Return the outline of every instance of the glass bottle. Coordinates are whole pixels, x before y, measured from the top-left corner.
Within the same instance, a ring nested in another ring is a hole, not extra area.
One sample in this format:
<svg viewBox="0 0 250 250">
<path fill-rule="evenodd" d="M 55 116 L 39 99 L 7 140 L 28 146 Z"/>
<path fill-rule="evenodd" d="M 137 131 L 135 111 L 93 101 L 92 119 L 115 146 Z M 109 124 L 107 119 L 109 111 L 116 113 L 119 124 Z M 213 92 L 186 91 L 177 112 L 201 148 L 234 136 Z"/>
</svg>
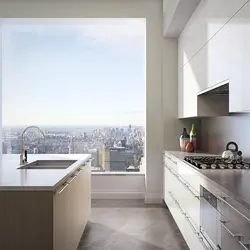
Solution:
<svg viewBox="0 0 250 250">
<path fill-rule="evenodd" d="M 190 137 L 187 132 L 186 128 L 183 128 L 183 132 L 180 137 L 180 147 L 181 151 L 185 151 L 186 147 L 186 146 L 189 142 L 190 141 Z"/>
<path fill-rule="evenodd" d="M 190 142 L 194 143 L 193 144 L 194 150 L 195 152 L 197 148 L 197 139 L 196 132 L 194 124 L 192 124 L 192 127 L 190 133 Z"/>
</svg>

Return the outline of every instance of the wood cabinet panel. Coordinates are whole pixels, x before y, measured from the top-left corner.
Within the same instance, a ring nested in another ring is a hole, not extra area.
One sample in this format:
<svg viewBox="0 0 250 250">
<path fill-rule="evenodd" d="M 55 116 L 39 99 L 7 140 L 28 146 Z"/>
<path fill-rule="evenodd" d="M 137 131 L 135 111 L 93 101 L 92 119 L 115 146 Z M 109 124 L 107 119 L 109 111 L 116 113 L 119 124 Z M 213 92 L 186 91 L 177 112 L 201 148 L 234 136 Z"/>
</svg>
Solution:
<svg viewBox="0 0 250 250">
<path fill-rule="evenodd" d="M 66 186 L 60 188 L 54 196 L 54 242 L 55 250 L 76 250 L 87 222 L 90 213 L 91 207 L 91 194 L 90 183 L 89 181 L 91 178 L 90 166 L 84 166 L 77 171 L 76 171 L 72 177 L 67 181 Z"/>
<path fill-rule="evenodd" d="M 22 249 L 29 250 L 52 250 L 53 248 L 53 193 L 49 191 L 2 191 L 0 193 L 0 213 L 1 217 L 0 224 L 0 250 L 7 250 Z"/>
</svg>

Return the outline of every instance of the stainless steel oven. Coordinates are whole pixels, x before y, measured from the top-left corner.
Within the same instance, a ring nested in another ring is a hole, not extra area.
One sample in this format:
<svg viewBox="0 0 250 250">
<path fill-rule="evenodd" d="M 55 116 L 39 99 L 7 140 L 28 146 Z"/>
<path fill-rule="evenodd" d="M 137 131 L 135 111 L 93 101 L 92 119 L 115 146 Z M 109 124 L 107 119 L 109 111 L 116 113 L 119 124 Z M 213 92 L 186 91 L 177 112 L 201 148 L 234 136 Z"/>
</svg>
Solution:
<svg viewBox="0 0 250 250">
<path fill-rule="evenodd" d="M 213 250 L 248 250 L 250 249 L 249 238 L 245 236 L 242 232 L 241 228 L 234 226 L 236 225 L 231 222 L 235 219 L 233 218 L 227 214 L 223 214 L 225 203 L 221 198 L 222 197 L 217 197 L 205 188 L 202 186 L 200 186 L 201 195 L 200 200 L 200 232 L 208 242 Z"/>
</svg>

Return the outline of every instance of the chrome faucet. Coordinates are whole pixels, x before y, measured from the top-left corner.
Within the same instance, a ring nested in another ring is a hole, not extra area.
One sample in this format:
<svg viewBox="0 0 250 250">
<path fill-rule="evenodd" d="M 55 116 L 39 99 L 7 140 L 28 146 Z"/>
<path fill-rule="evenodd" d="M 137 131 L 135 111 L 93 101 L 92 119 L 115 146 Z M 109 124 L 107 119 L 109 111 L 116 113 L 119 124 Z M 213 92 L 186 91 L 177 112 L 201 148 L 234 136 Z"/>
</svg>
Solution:
<svg viewBox="0 0 250 250">
<path fill-rule="evenodd" d="M 45 140 L 45 135 L 43 131 L 37 126 L 29 126 L 27 127 L 23 130 L 23 131 L 21 135 L 21 148 L 20 161 L 20 165 L 23 165 L 27 163 L 27 153 L 24 147 L 24 135 L 27 130 L 30 129 L 34 128 L 39 130 L 43 136 Z"/>
</svg>

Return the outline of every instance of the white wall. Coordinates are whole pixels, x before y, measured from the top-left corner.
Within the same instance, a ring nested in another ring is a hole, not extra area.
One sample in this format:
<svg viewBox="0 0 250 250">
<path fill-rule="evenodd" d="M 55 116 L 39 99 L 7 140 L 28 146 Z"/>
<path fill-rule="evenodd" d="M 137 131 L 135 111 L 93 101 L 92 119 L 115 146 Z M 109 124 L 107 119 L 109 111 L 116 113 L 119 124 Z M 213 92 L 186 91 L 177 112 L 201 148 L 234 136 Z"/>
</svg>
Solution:
<svg viewBox="0 0 250 250">
<path fill-rule="evenodd" d="M 201 130 L 200 124 L 200 120 L 194 119 L 182 120 L 178 120 L 178 58 L 178 40 L 173 38 L 169 38 L 164 40 L 163 53 L 163 94 L 163 108 L 164 130 L 164 149 L 173 150 L 180 150 L 179 142 L 179 138 L 185 126 L 189 132 L 193 123 L 194 123 L 197 131 L 197 135 L 199 135 Z M 199 137 L 197 140 L 198 144 L 200 143 Z"/>
<path fill-rule="evenodd" d="M 164 36 L 170 38 L 178 38 L 192 14 L 200 2 L 200 0 L 163 0 L 164 12 Z"/>
<path fill-rule="evenodd" d="M 162 21 L 163 17 L 162 4 L 161 0 L 81 0 L 74 0 L 70 1 L 62 0 L 32 0 L 34 1 L 22 0 L 18 1 L 14 0 L 0 1 L 0 18 L 97 18 L 118 18 L 135 17 L 146 18 L 147 27 L 146 30 L 146 95 L 146 172 L 147 176 L 146 181 L 146 202 L 160 202 L 162 197 L 162 178 L 163 174 L 162 163 L 163 139 L 162 92 L 162 44 L 163 40 Z"/>
<path fill-rule="evenodd" d="M 92 191 L 92 199 L 144 199 L 145 195 L 145 178 L 144 174 L 129 174 L 119 175 L 106 173 L 104 174 L 92 173 L 91 179 Z"/>
</svg>

